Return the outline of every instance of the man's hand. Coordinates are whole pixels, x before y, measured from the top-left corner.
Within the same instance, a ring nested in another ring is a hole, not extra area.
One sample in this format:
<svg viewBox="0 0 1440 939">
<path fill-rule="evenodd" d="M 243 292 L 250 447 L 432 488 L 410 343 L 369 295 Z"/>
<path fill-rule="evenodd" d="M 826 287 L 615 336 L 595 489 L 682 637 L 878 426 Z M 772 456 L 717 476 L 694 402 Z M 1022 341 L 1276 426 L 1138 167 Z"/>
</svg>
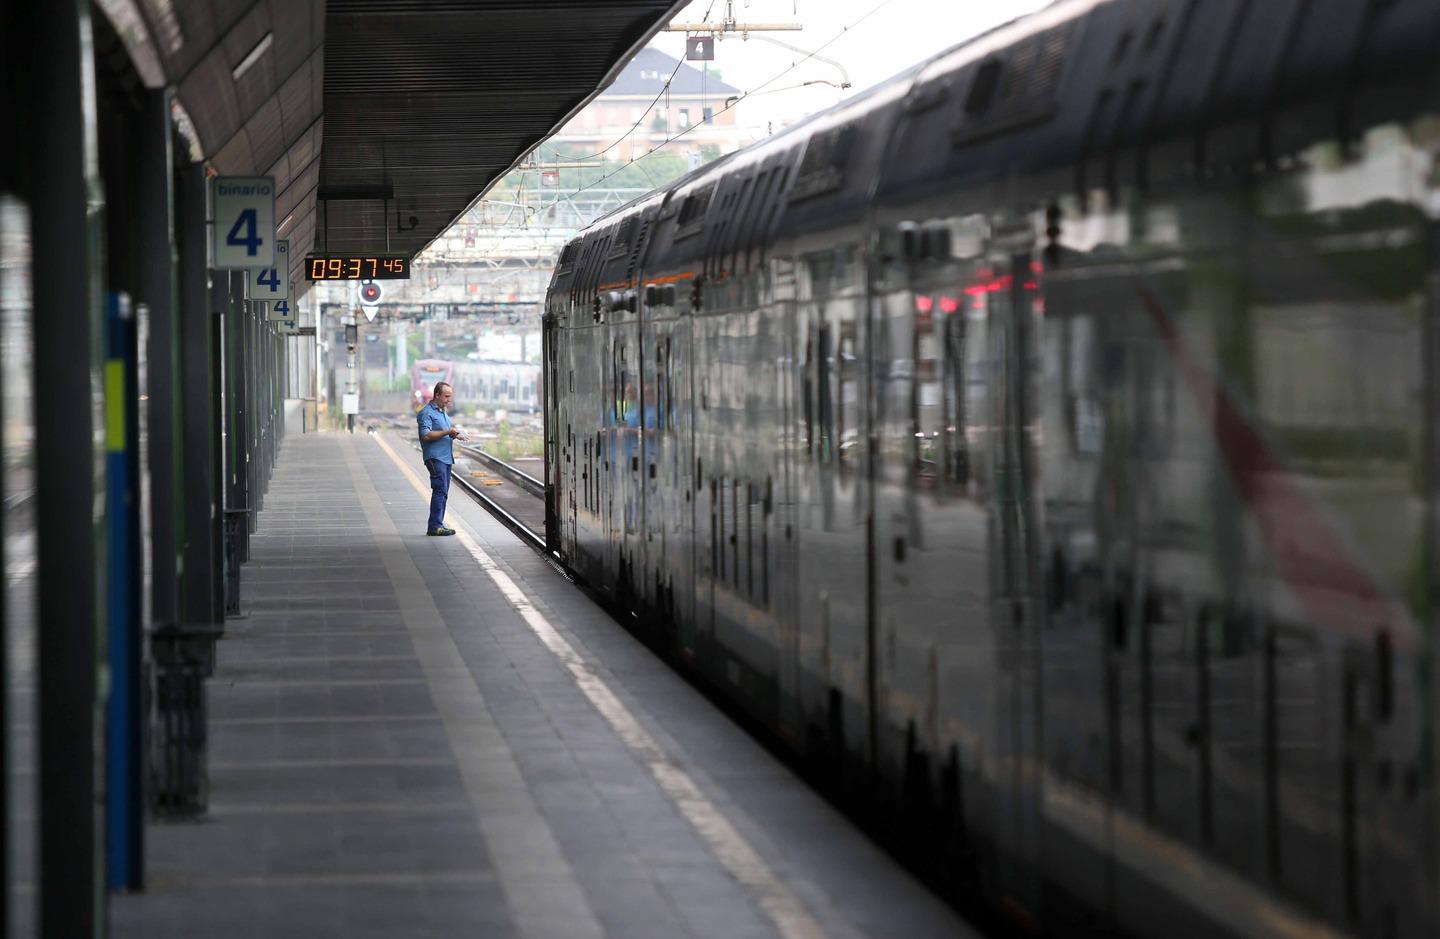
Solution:
<svg viewBox="0 0 1440 939">
<path fill-rule="evenodd" d="M 461 435 L 460 429 L 452 427 L 447 431 L 447 435 L 453 438 L 459 438 Z"/>
</svg>

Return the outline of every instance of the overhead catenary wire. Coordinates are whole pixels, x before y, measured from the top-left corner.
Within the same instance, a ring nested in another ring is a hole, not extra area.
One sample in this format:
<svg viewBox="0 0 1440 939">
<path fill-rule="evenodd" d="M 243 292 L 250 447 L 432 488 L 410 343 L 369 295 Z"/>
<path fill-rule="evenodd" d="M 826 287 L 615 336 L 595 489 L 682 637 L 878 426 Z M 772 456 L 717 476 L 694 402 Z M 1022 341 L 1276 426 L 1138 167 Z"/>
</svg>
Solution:
<svg viewBox="0 0 1440 939">
<path fill-rule="evenodd" d="M 661 97 L 667 97 L 673 80 L 684 64 L 684 60 L 679 60 L 660 90 L 629 129 L 618 138 L 596 153 L 582 156 L 566 157 L 567 160 L 582 161 L 598 159 L 633 135 L 643 121 L 651 114 Z M 711 1 L 701 21 L 708 23 L 716 0 Z M 561 154 L 552 145 L 551 152 L 558 158 Z M 668 133 L 668 115 L 667 117 L 667 135 Z"/>
<path fill-rule="evenodd" d="M 854 21 L 844 26 L 834 36 L 787 67 L 753 88 L 727 100 L 724 106 L 711 117 L 716 116 L 732 109 L 745 99 L 761 93 L 763 89 L 818 55 L 822 51 L 846 35 L 893 1 L 881 0 L 876 5 Z M 633 165 L 637 166 L 647 157 L 659 151 L 669 144 L 681 139 L 706 123 L 698 122 L 688 126 L 649 149 L 646 153 L 597 178 L 593 182 L 568 192 L 573 195 L 589 190 Z M 606 150 L 613 148 L 620 141 L 615 141 Z M 778 91 L 787 89 L 774 89 Z"/>
</svg>

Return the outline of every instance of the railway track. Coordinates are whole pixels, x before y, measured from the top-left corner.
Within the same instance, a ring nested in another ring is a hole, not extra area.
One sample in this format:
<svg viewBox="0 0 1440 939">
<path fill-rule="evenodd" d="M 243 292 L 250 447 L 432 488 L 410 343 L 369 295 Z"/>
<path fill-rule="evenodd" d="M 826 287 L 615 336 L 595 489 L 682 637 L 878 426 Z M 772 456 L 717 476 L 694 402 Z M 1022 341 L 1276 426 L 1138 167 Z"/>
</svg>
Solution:
<svg viewBox="0 0 1440 939">
<path fill-rule="evenodd" d="M 537 498 L 544 499 L 544 485 L 542 481 L 518 468 L 476 447 L 465 445 L 456 447 L 468 456 L 477 460 Z"/>
<path fill-rule="evenodd" d="M 484 508 L 529 546 L 543 555 L 549 554 L 543 533 L 534 531 L 522 521 L 464 476 L 454 475 L 451 480 L 465 490 Z"/>
</svg>

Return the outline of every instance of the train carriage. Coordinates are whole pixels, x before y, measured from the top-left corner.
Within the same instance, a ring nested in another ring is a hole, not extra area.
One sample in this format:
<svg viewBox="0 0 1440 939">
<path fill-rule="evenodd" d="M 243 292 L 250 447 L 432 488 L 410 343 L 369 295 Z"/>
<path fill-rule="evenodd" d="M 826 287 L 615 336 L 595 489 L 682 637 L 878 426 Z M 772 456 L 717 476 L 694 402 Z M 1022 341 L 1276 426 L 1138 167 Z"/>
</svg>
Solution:
<svg viewBox="0 0 1440 939">
<path fill-rule="evenodd" d="M 914 846 L 939 882 L 1035 923 L 1149 934 L 1422 936 L 1440 933 L 1437 658 L 1440 354 L 1434 214 L 1440 203 L 1440 10 L 1432 2 L 1071 0 L 980 37 L 606 217 L 566 247 L 546 304 L 547 500 L 552 548 L 663 645 L 768 726 Z"/>
</svg>

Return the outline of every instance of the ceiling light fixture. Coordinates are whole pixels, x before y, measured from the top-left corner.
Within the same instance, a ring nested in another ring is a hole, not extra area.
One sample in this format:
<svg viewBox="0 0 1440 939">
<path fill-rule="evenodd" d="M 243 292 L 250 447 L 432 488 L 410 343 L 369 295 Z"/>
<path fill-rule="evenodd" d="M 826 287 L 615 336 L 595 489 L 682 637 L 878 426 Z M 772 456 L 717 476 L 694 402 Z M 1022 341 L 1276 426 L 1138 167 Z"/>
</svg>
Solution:
<svg viewBox="0 0 1440 939">
<path fill-rule="evenodd" d="M 259 42 L 232 71 L 232 77 L 237 80 L 248 71 L 273 44 L 273 33 L 267 33 Z"/>
</svg>

